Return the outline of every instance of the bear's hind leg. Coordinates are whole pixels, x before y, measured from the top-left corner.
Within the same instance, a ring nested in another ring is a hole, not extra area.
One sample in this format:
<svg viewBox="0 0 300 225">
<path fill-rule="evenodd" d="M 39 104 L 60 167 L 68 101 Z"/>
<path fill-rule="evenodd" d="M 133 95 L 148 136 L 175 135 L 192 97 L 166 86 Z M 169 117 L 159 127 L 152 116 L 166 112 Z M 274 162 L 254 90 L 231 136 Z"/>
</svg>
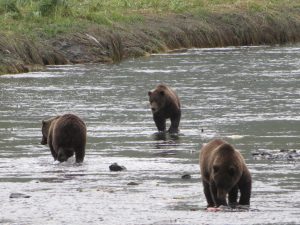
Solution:
<svg viewBox="0 0 300 225">
<path fill-rule="evenodd" d="M 75 149 L 75 153 L 76 163 L 82 163 L 84 159 L 85 155 L 85 147 L 80 147 L 82 148 L 77 148 Z"/>
<path fill-rule="evenodd" d="M 171 122 L 171 125 L 168 131 L 170 133 L 178 133 L 179 129 L 178 130 L 181 116 L 181 112 L 180 112 L 175 116 L 170 118 Z"/>
<path fill-rule="evenodd" d="M 63 162 L 68 160 L 68 158 L 72 157 L 74 154 L 74 149 L 69 147 L 59 147 L 58 150 L 58 154 L 57 158 L 59 162 Z"/>
<path fill-rule="evenodd" d="M 179 120 L 177 119 L 172 119 L 171 117 L 171 125 L 168 131 L 170 133 L 178 133 L 179 129 L 178 130 L 179 124 Z"/>
<path fill-rule="evenodd" d="M 49 147 L 52 155 L 54 159 L 54 161 L 57 160 L 58 156 L 57 152 L 55 151 L 53 146 L 52 143 L 49 143 Z"/>
</svg>

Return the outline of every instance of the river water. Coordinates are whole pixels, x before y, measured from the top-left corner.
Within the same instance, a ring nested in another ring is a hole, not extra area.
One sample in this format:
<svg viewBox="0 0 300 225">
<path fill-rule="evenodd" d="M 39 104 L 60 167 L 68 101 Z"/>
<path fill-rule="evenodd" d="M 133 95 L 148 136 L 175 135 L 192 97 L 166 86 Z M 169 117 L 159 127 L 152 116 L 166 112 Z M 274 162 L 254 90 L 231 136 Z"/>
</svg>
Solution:
<svg viewBox="0 0 300 225">
<path fill-rule="evenodd" d="M 275 47 L 263 46 L 230 48 L 196 49 L 170 54 L 160 54 L 145 58 L 127 60 L 117 65 L 79 65 L 52 67 L 43 72 L 0 76 L 0 200 L 0 224 L 104 224 L 133 225 L 150 224 L 161 225 L 172 224 L 201 225 L 232 224 L 300 224 L 300 162 L 296 159 L 277 158 L 272 160 L 262 157 L 254 158 L 253 153 L 258 151 L 279 152 L 283 149 L 300 151 L 300 46 Z M 253 186 L 250 211 L 206 213 L 206 203 L 202 187 L 198 161 L 199 150 L 203 144 L 216 137 L 222 137 L 239 149 L 245 158 L 253 178 Z M 88 130 L 88 140 L 85 160 L 82 165 L 76 165 L 73 158 L 63 163 L 54 163 L 48 146 L 41 146 L 41 120 L 60 114 L 70 112 L 79 115 L 86 122 Z M 182 118 L 179 136 L 157 135 L 149 106 L 147 92 L 160 83 L 166 83 L 176 90 L 182 102 Z M 109 172 L 109 165 L 116 162 L 128 169 L 121 172 Z M 191 179 L 180 178 L 186 173 L 191 175 Z M 24 195 L 12 198 L 16 193 Z"/>
</svg>

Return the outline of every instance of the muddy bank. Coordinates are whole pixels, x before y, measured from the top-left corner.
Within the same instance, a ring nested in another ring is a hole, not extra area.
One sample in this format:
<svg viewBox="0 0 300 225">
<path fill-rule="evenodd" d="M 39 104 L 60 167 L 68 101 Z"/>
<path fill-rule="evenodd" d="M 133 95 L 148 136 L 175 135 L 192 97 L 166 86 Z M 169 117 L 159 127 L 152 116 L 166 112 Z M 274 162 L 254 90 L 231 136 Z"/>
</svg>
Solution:
<svg viewBox="0 0 300 225">
<path fill-rule="evenodd" d="M 0 74 L 9 73 L 14 73 L 27 72 L 31 71 L 40 70 L 46 65 L 65 64 L 69 63 L 68 58 L 54 48 L 40 40 L 33 41 L 26 37 L 22 36 L 0 35 Z"/>
<path fill-rule="evenodd" d="M 300 9 L 296 8 L 294 9 L 281 9 L 280 11 L 264 12 L 242 12 L 212 13 L 205 15 L 198 16 L 192 15 L 183 15 L 153 16 L 145 15 L 144 21 L 139 23 L 122 25 L 118 24 L 111 27 L 105 27 L 92 24 L 84 30 L 80 32 L 64 34 L 48 40 L 37 39 L 34 41 L 27 37 L 12 35 L 8 36 L 0 35 L 0 74 L 25 72 L 35 70 L 40 70 L 43 66 L 48 65 L 76 63 L 110 63 L 117 62 L 130 57 L 139 57 L 154 53 L 183 48 L 202 47 L 214 47 L 248 45 L 275 44 L 294 43 L 300 41 Z"/>
</svg>

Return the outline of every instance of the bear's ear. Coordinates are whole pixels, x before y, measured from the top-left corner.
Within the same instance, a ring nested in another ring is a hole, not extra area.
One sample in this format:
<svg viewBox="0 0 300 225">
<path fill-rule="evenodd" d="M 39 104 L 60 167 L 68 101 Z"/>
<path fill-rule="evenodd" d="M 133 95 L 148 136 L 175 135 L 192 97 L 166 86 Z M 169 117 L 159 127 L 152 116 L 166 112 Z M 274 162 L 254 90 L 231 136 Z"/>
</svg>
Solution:
<svg viewBox="0 0 300 225">
<path fill-rule="evenodd" d="M 46 121 L 44 120 L 42 120 L 42 125 L 45 125 L 46 123 Z"/>
<path fill-rule="evenodd" d="M 160 91 L 160 95 L 162 96 L 166 93 L 164 91 Z"/>
<path fill-rule="evenodd" d="M 150 90 L 148 93 L 148 96 L 151 96 L 152 92 Z"/>
</svg>

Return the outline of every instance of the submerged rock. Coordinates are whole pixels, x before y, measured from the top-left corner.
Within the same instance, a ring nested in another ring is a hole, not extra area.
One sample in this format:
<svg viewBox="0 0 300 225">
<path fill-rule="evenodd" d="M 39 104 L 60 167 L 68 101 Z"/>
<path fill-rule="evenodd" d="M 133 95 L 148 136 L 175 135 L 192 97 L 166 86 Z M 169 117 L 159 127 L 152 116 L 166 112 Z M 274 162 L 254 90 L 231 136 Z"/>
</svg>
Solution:
<svg viewBox="0 0 300 225">
<path fill-rule="evenodd" d="M 134 182 L 130 182 L 126 185 L 132 186 L 139 185 L 138 183 Z"/>
<path fill-rule="evenodd" d="M 9 197 L 10 198 L 30 198 L 31 196 L 21 193 L 11 193 Z"/>
<path fill-rule="evenodd" d="M 294 150 L 280 149 L 282 150 L 268 150 L 262 149 L 264 150 L 258 150 L 254 152 L 252 152 L 252 157 L 253 155 L 254 159 L 260 160 L 258 159 L 276 160 L 296 161 L 299 161 L 300 159 L 300 151 Z"/>
<path fill-rule="evenodd" d="M 118 165 L 117 163 L 114 163 L 109 166 L 110 171 L 121 171 L 126 170 L 126 167 Z"/>
<path fill-rule="evenodd" d="M 191 179 L 191 175 L 187 173 L 184 174 L 180 177 L 185 180 Z"/>
</svg>

